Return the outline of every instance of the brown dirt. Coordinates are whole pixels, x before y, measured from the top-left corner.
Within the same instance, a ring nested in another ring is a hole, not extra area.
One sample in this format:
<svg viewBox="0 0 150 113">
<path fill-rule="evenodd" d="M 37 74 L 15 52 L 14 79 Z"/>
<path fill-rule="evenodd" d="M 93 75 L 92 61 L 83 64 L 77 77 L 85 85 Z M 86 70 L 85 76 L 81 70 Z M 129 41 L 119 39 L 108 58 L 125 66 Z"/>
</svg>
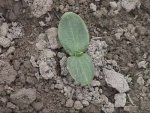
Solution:
<svg viewBox="0 0 150 113">
<path fill-rule="evenodd" d="M 140 110 L 139 113 L 150 113 L 140 108 L 140 95 L 138 95 L 141 89 L 137 87 L 136 81 L 137 77 L 136 74 L 139 72 L 143 73 L 147 70 L 150 70 L 150 65 L 148 65 L 147 69 L 143 69 L 139 70 L 137 66 L 137 61 L 143 60 L 143 54 L 146 53 L 148 54 L 146 60 L 146 61 L 150 62 L 150 17 L 149 7 L 145 4 L 145 0 L 142 1 L 142 5 L 141 9 L 136 9 L 128 13 L 123 10 L 120 11 L 118 15 L 114 16 L 109 16 L 107 15 L 102 18 L 95 18 L 92 13 L 88 5 L 93 2 L 97 5 L 97 9 L 104 7 L 109 10 L 110 9 L 109 4 L 109 0 L 101 0 L 100 2 L 96 2 L 93 0 L 87 0 L 88 2 L 83 3 L 79 3 L 77 0 L 75 6 L 69 6 L 68 11 L 72 11 L 78 13 L 86 22 L 90 32 L 90 36 L 97 36 L 104 37 L 104 39 L 108 45 L 108 52 L 106 56 L 107 59 L 112 59 L 116 60 L 120 68 L 120 71 L 125 74 L 130 74 L 134 82 L 130 84 L 131 90 L 131 97 L 134 96 L 133 101 L 135 101 L 139 107 Z M 40 111 L 36 111 L 32 105 L 32 104 L 24 108 L 19 108 L 18 106 L 14 109 L 6 108 L 6 103 L 0 102 L 0 113 L 100 113 L 100 112 L 95 105 L 91 105 L 79 112 L 76 112 L 70 108 L 65 108 L 65 97 L 56 90 L 52 90 L 50 87 L 52 82 L 55 81 L 43 80 L 37 81 L 34 74 L 39 70 L 33 67 L 30 62 L 30 58 L 31 54 L 38 54 L 34 47 L 30 42 L 34 42 L 39 34 L 44 31 L 47 27 L 42 28 L 39 24 L 38 20 L 43 20 L 45 15 L 38 19 L 30 16 L 30 8 L 21 0 L 19 2 L 15 2 L 12 0 L 0 0 L 0 11 L 4 16 L 7 20 L 7 22 L 16 21 L 20 22 L 23 26 L 25 32 L 25 36 L 21 39 L 15 39 L 15 45 L 16 49 L 12 57 L 9 62 L 13 66 L 17 65 L 14 63 L 19 62 L 18 65 L 19 69 L 15 69 L 18 72 L 16 80 L 12 83 L 11 82 L 11 87 L 16 91 L 22 88 L 35 88 L 37 92 L 37 97 L 36 102 L 40 102 L 44 104 Z M 116 40 L 114 36 L 115 31 L 118 27 L 125 28 L 129 25 L 127 24 L 133 24 L 134 26 L 142 26 L 146 29 L 145 33 L 139 33 L 143 31 L 141 31 L 136 27 L 136 31 L 138 35 L 135 41 L 133 39 L 129 45 L 128 43 L 129 40 L 124 38 L 121 40 Z M 67 0 L 54 0 L 53 10 L 49 12 L 52 17 L 52 19 L 48 26 L 49 27 L 53 27 L 53 26 L 57 27 L 59 21 L 59 17 L 65 12 L 58 10 L 59 5 L 68 5 Z M 112 90 L 108 90 L 107 86 L 103 88 L 105 96 L 107 95 L 110 100 L 114 101 L 112 98 L 116 91 Z M 0 98 L 4 98 L 8 101 L 10 100 L 10 96 L 5 89 L 1 91 L 1 86 L 4 87 L 4 84 L 0 85 Z M 117 109 L 115 113 L 124 113 L 122 109 Z M 131 63 L 135 66 L 130 68 L 127 63 Z M 139 47 L 139 52 L 137 53 L 135 48 Z M 106 94 L 105 93 L 105 90 L 107 90 L 106 92 L 110 91 L 110 94 Z M 76 6 L 80 8 L 79 10 L 74 9 Z M 150 94 L 150 88 L 149 90 L 146 94 Z M 147 0 L 147 3 L 150 4 L 150 0 Z M 90 111 L 89 112 L 89 108 L 94 110 Z M 24 14 L 22 10 L 25 10 Z M 138 17 L 135 19 L 136 15 Z"/>
</svg>

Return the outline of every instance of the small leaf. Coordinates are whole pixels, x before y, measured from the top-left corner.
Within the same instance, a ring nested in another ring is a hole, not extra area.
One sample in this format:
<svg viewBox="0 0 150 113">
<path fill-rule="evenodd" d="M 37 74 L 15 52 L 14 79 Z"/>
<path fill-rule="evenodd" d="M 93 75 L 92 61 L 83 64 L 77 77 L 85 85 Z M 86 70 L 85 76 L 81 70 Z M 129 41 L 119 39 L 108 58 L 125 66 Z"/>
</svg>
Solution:
<svg viewBox="0 0 150 113">
<path fill-rule="evenodd" d="M 87 28 L 84 22 L 81 17 L 74 13 L 70 12 L 66 12 L 62 17 L 59 23 L 58 30 L 58 35 L 60 42 L 61 43 L 63 47 L 69 55 L 79 56 L 80 55 L 87 49 L 89 42 L 89 36 Z"/>
<path fill-rule="evenodd" d="M 67 66 L 69 71 L 71 75 L 75 81 L 80 83 L 82 85 L 86 85 L 90 84 L 93 79 L 94 75 L 94 67 L 92 61 L 92 59 L 85 53 L 80 56 L 81 57 L 73 56 L 69 57 L 67 61 Z"/>
</svg>

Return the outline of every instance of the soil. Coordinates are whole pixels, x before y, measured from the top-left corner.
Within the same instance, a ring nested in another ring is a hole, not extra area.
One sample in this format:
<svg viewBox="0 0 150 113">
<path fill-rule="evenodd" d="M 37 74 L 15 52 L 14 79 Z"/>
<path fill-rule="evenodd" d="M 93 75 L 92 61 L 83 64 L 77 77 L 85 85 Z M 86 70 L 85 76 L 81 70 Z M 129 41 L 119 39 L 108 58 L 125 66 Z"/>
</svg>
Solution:
<svg viewBox="0 0 150 113">
<path fill-rule="evenodd" d="M 31 9 L 28 5 L 24 0 L 0 0 L 0 11 L 5 19 L 5 23 L 18 22 L 23 26 L 24 34 L 22 38 L 16 39 L 15 38 L 14 43 L 15 51 L 11 54 L 4 58 L 0 58 L 1 61 L 6 61 L 6 64 L 9 63 L 8 65 L 16 71 L 11 73 L 15 76 L 15 80 L 7 80 L 10 82 L 2 82 L 0 77 L 0 113 L 103 113 L 103 112 L 98 105 L 90 103 L 89 107 L 85 107 L 81 110 L 76 110 L 73 108 L 67 108 L 65 105 L 66 101 L 66 97 L 56 89 L 51 88 L 51 86 L 55 81 L 51 80 L 37 79 L 35 76 L 36 73 L 39 73 L 39 69 L 37 67 L 33 67 L 30 61 L 31 55 L 37 56 L 40 53 L 36 50 L 34 45 L 39 34 L 44 32 L 49 28 L 53 27 L 57 27 L 59 22 L 60 18 L 64 12 L 69 11 L 75 12 L 81 16 L 85 21 L 88 27 L 91 38 L 94 37 L 102 37 L 102 40 L 106 42 L 108 46 L 107 53 L 105 56 L 106 61 L 111 59 L 116 61 L 118 65 L 119 69 L 115 69 L 119 72 L 131 78 L 133 82 L 129 82 L 130 90 L 128 93 L 131 96 L 127 100 L 126 106 L 127 105 L 135 104 L 137 111 L 132 108 L 128 110 L 123 110 L 126 108 L 115 108 L 114 113 L 150 113 L 150 83 L 146 85 L 149 79 L 150 81 L 150 13 L 150 0 L 141 0 L 141 5 L 140 9 L 136 8 L 128 13 L 122 8 L 117 15 L 111 15 L 105 14 L 102 16 L 93 16 L 93 12 L 90 8 L 90 3 L 94 3 L 97 7 L 97 11 L 104 7 L 108 11 L 112 10 L 109 4 L 109 2 L 113 0 L 102 0 L 98 1 L 94 0 L 53 0 L 52 10 L 43 15 L 39 18 L 34 17 L 31 13 Z M 103 94 L 107 96 L 110 102 L 114 103 L 114 96 L 117 92 L 116 90 L 110 87 L 105 84 L 101 83 L 102 85 Z M 126 30 L 118 40 L 115 35 L 120 28 L 128 30 L 132 25 L 135 29 L 135 38 L 132 39 L 131 34 L 128 38 L 126 35 Z M 45 25 L 47 26 L 42 26 L 38 23 L 41 21 L 45 22 L 45 18 L 49 14 L 51 18 L 50 22 Z M 137 82 L 140 73 L 145 81 L 144 86 L 139 85 Z M 143 60 L 149 63 L 145 68 L 139 68 L 138 63 Z M 60 74 L 60 69 L 59 62 L 57 62 L 58 66 L 57 67 L 57 74 Z M 57 53 L 63 51 L 62 48 L 54 50 Z M 59 10 L 60 6 L 67 7 L 63 10 Z M 24 98 L 20 100 L 21 93 L 24 93 Z M 16 97 L 11 97 L 15 95 L 14 92 L 17 92 Z M 8 48 L 2 48 L 3 52 Z M 19 90 L 25 88 L 24 92 Z M 56 61 L 59 61 L 59 58 L 56 58 Z M 119 0 L 115 0 L 116 2 Z M 70 1 L 71 3 L 67 2 Z M 133 102 L 132 104 L 131 99 Z M 0 66 L 1 69 L 1 63 Z"/>
</svg>

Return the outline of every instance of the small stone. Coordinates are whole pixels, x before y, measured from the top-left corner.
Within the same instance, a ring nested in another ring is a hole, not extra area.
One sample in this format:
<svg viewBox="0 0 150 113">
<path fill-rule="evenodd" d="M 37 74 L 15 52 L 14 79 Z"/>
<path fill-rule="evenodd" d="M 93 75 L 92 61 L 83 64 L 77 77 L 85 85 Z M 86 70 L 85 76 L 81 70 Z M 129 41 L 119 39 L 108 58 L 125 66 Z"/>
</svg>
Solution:
<svg viewBox="0 0 150 113">
<path fill-rule="evenodd" d="M 46 41 L 41 39 L 42 40 L 39 40 L 36 44 L 37 49 L 39 50 L 43 50 L 46 46 L 47 42 L 46 44 Z"/>
<path fill-rule="evenodd" d="M 128 106 L 124 106 L 124 111 L 127 112 L 134 113 L 138 113 L 138 108 L 139 107 L 130 105 Z"/>
<path fill-rule="evenodd" d="M 101 84 L 99 81 L 93 80 L 91 84 L 91 86 L 95 87 L 96 86 L 100 86 Z"/>
<path fill-rule="evenodd" d="M 70 5 L 74 5 L 75 4 L 75 0 L 68 0 L 68 4 Z"/>
<path fill-rule="evenodd" d="M 14 103 L 8 102 L 6 106 L 7 106 L 7 108 L 15 109 L 16 107 L 16 105 L 12 104 Z"/>
<path fill-rule="evenodd" d="M 126 103 L 126 94 L 124 93 L 118 93 L 120 94 L 115 94 L 115 98 L 114 96 L 115 100 L 115 107 L 124 107 Z"/>
<path fill-rule="evenodd" d="M 71 107 L 73 106 L 74 102 L 72 99 L 68 99 L 66 102 L 66 105 L 65 106 L 70 108 Z"/>
<path fill-rule="evenodd" d="M 98 10 L 97 9 L 97 6 L 93 3 L 90 4 L 90 9 L 94 11 Z"/>
<path fill-rule="evenodd" d="M 116 33 L 115 36 L 117 40 L 118 40 L 122 39 L 120 38 L 122 35 L 122 33 Z"/>
<path fill-rule="evenodd" d="M 34 16 L 38 18 L 45 14 L 49 11 L 51 11 L 53 2 L 52 0 L 34 0 L 32 6 L 31 4 L 31 8 L 33 16 Z"/>
<path fill-rule="evenodd" d="M 17 73 L 9 63 L 10 62 L 5 62 L 0 60 L 0 84 L 5 82 L 9 84 L 11 83 L 16 79 Z"/>
<path fill-rule="evenodd" d="M 129 86 L 124 76 L 124 75 L 121 74 L 116 72 L 113 70 L 109 70 L 104 68 L 103 70 L 105 77 L 105 81 L 106 79 L 107 84 L 119 91 L 120 93 L 127 92 L 129 90 Z"/>
<path fill-rule="evenodd" d="M 31 56 L 30 61 L 33 67 L 38 67 L 38 65 L 37 64 L 34 56 Z"/>
<path fill-rule="evenodd" d="M 89 106 L 89 102 L 86 100 L 82 100 L 83 107 L 84 106 Z"/>
<path fill-rule="evenodd" d="M 16 105 L 12 104 L 14 103 L 8 102 L 6 106 L 8 108 L 15 109 L 16 107 Z"/>
<path fill-rule="evenodd" d="M 74 106 L 75 109 L 78 110 L 83 109 L 83 106 L 81 102 L 79 101 L 75 101 Z"/>
<path fill-rule="evenodd" d="M 21 63 L 17 60 L 14 60 L 13 65 L 14 68 L 17 72 L 19 70 L 20 66 Z"/>
<path fill-rule="evenodd" d="M 58 34 L 58 29 L 54 27 L 53 27 L 51 28 L 50 28 L 46 31 L 47 37 L 49 41 L 49 44 L 51 49 L 55 49 L 60 48 L 60 44 L 59 44 L 57 36 Z"/>
<path fill-rule="evenodd" d="M 148 64 L 148 62 L 144 61 L 142 61 L 138 63 L 138 68 L 146 68 Z"/>
<path fill-rule="evenodd" d="M 112 9 L 116 9 L 117 8 L 117 4 L 114 0 L 113 2 L 109 2 L 110 5 Z"/>
<path fill-rule="evenodd" d="M 113 113 L 114 111 L 114 104 L 113 104 L 110 102 L 109 102 L 103 106 L 102 109 L 105 113 Z"/>
<path fill-rule="evenodd" d="M 63 89 L 64 87 L 63 83 L 59 84 L 56 84 L 55 87 L 57 89 Z"/>
<path fill-rule="evenodd" d="M 1 27 L 0 28 L 0 36 L 4 36 L 5 37 L 7 35 L 8 31 L 9 27 L 8 29 L 8 24 L 7 23 L 3 23 Z"/>
<path fill-rule="evenodd" d="M 140 8 L 141 3 L 140 0 L 121 0 L 121 6 L 128 12 L 129 12 L 137 7 L 138 8 Z"/>
<path fill-rule="evenodd" d="M 31 104 L 36 98 L 36 90 L 34 89 L 28 88 L 30 89 L 21 88 L 23 89 L 21 89 L 18 91 L 10 95 L 11 102 L 12 100 L 13 102 L 14 103 L 20 106 L 27 105 Z"/>
<path fill-rule="evenodd" d="M 145 81 L 144 81 L 143 77 L 138 77 L 137 82 L 139 85 L 144 86 Z"/>
<path fill-rule="evenodd" d="M 11 43 L 10 39 L 6 38 L 2 36 L 0 36 L 0 46 L 5 47 L 3 48 L 9 47 Z"/>
<path fill-rule="evenodd" d="M 43 103 L 41 102 L 36 102 L 32 104 L 33 108 L 37 111 L 40 111 L 43 107 Z"/>
<path fill-rule="evenodd" d="M 8 100 L 7 98 L 3 97 L 0 99 L 0 103 L 1 102 L 5 104 Z"/>
</svg>

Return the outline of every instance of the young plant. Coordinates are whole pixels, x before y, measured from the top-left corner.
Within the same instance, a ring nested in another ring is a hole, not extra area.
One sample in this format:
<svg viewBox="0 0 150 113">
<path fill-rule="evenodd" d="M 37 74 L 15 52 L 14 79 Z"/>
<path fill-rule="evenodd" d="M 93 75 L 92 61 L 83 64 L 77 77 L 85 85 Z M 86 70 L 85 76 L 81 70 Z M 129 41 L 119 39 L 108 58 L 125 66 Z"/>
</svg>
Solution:
<svg viewBox="0 0 150 113">
<path fill-rule="evenodd" d="M 92 61 L 92 60 L 88 54 L 84 52 L 87 50 L 89 42 L 89 34 L 86 26 L 84 22 L 81 17 L 74 13 L 70 12 L 66 12 L 61 18 L 58 28 L 58 34 L 59 40 L 64 49 L 70 56 L 67 61 L 67 67 L 72 77 L 75 81 L 80 83 L 82 85 L 86 85 L 90 84 L 93 79 L 94 75 L 94 67 Z"/>
</svg>

